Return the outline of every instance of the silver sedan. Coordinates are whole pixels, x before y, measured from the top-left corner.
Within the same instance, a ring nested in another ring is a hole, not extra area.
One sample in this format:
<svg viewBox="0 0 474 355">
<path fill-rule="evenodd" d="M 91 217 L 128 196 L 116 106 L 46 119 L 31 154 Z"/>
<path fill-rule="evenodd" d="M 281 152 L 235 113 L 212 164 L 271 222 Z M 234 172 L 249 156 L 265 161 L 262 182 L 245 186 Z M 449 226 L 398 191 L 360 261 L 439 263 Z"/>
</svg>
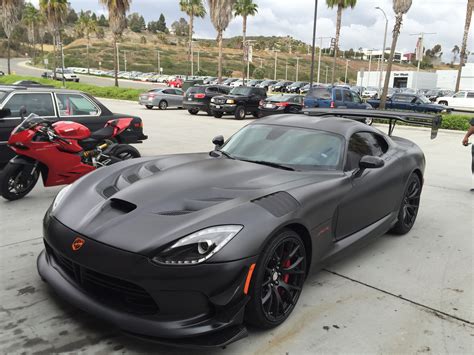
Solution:
<svg viewBox="0 0 474 355">
<path fill-rule="evenodd" d="M 183 104 L 182 104 L 184 92 L 180 89 L 174 88 L 160 88 L 158 89 L 154 89 L 140 95 L 139 98 L 139 104 L 144 105 L 147 109 L 151 109 L 156 106 L 163 111 L 169 107 L 176 107 L 181 108 Z"/>
</svg>

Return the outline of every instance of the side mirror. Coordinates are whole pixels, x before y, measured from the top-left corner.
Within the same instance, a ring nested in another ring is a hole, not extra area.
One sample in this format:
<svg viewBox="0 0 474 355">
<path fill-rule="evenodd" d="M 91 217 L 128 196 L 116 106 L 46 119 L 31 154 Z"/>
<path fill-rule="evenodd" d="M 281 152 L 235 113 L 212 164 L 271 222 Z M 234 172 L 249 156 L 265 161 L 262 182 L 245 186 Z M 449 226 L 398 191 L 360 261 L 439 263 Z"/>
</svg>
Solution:
<svg viewBox="0 0 474 355">
<path fill-rule="evenodd" d="M 366 155 L 362 157 L 359 163 L 359 167 L 361 170 L 368 169 L 375 169 L 380 168 L 384 166 L 384 160 L 378 157 Z"/>
<path fill-rule="evenodd" d="M 11 116 L 11 110 L 8 108 L 4 108 L 0 110 L 0 118 L 3 118 Z"/>
<path fill-rule="evenodd" d="M 21 106 L 19 110 L 19 114 L 22 119 L 23 120 L 24 120 L 27 113 L 27 110 L 25 106 Z"/>
<path fill-rule="evenodd" d="M 217 150 L 218 149 L 224 145 L 224 137 L 221 135 L 220 135 L 213 138 L 212 142 L 215 146 Z"/>
</svg>

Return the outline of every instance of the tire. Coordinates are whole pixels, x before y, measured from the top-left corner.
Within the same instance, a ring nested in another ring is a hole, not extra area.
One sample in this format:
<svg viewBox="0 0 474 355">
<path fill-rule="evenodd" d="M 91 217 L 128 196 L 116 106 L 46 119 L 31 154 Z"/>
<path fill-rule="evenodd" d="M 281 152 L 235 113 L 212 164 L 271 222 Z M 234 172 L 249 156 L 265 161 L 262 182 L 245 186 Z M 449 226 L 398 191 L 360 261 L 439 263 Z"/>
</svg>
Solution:
<svg viewBox="0 0 474 355">
<path fill-rule="evenodd" d="M 440 101 L 439 104 L 442 105 L 448 106 L 448 102 L 446 101 Z"/>
<path fill-rule="evenodd" d="M 158 106 L 160 110 L 166 110 L 168 106 L 168 104 L 165 100 L 161 100 L 163 101 L 160 101 Z"/>
<path fill-rule="evenodd" d="M 213 115 L 211 110 L 206 110 L 208 111 L 205 111 L 208 116 L 212 116 Z"/>
<path fill-rule="evenodd" d="M 364 123 L 367 125 L 371 126 L 373 123 L 373 118 L 368 117 L 364 119 Z"/>
<path fill-rule="evenodd" d="M 398 221 L 389 232 L 400 235 L 403 235 L 409 232 L 412 228 L 416 220 L 417 214 L 419 208 L 420 198 L 422 187 L 420 179 L 417 174 L 413 173 L 408 180 L 403 196 L 402 202 L 398 214 Z"/>
<path fill-rule="evenodd" d="M 234 117 L 238 120 L 241 120 L 245 119 L 246 116 L 246 112 L 244 107 L 242 106 L 238 106 L 235 111 L 234 113 Z"/>
<path fill-rule="evenodd" d="M 113 156 L 121 161 L 141 157 L 141 155 L 137 149 L 130 145 L 126 144 L 121 144 L 117 146 L 117 147 L 113 152 Z"/>
<path fill-rule="evenodd" d="M 6 199 L 11 201 L 20 199 L 27 195 L 34 187 L 39 177 L 39 172 L 37 168 L 31 177 L 31 175 L 25 177 L 24 175 L 25 165 L 15 164 L 8 163 L 5 167 L 1 173 L 0 178 L 0 188 L 2 196 Z"/>
<path fill-rule="evenodd" d="M 217 118 L 222 118 L 223 114 L 221 113 L 214 113 L 214 117 Z"/>
<path fill-rule="evenodd" d="M 198 109 L 188 109 L 188 112 L 192 115 L 197 115 L 199 111 Z"/>
<path fill-rule="evenodd" d="M 307 256 L 304 243 L 300 236 L 292 230 L 283 229 L 266 245 L 259 258 L 250 289 L 249 294 L 251 298 L 245 309 L 245 320 L 254 326 L 265 329 L 276 327 L 285 321 L 294 309 L 302 290 L 306 275 Z M 292 272 L 284 272 L 290 270 Z"/>
<path fill-rule="evenodd" d="M 146 108 L 150 110 L 153 108 L 153 105 L 145 105 Z"/>
<path fill-rule="evenodd" d="M 258 118 L 257 119 L 262 117 L 262 113 L 259 111 L 252 113 L 252 115 L 254 118 Z"/>
</svg>

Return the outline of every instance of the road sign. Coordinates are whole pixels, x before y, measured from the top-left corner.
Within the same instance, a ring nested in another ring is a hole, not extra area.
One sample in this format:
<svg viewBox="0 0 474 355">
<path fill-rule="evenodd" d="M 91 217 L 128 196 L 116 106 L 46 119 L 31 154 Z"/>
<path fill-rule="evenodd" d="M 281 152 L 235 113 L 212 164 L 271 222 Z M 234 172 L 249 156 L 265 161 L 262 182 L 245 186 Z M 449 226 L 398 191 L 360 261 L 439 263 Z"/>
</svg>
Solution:
<svg viewBox="0 0 474 355">
<path fill-rule="evenodd" d="M 44 58 L 44 64 L 47 65 L 49 64 L 49 62 L 48 58 Z"/>
</svg>

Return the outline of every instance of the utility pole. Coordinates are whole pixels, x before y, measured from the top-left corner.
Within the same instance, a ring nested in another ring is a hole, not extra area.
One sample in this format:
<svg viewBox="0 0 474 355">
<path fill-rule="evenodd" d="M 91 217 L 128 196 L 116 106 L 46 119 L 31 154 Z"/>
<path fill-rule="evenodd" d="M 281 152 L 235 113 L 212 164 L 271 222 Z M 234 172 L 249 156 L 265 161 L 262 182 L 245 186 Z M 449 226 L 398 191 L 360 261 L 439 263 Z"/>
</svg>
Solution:
<svg viewBox="0 0 474 355">
<path fill-rule="evenodd" d="M 372 57 L 373 49 L 370 49 L 369 52 L 369 65 L 367 79 L 367 87 L 370 86 L 370 79 L 371 71 Z"/>
<path fill-rule="evenodd" d="M 385 18 L 385 28 L 383 44 L 382 51 L 380 68 L 379 77 L 379 92 L 381 92 L 382 82 L 383 71 L 383 67 L 385 60 L 385 55 L 386 43 L 388 24 L 388 20 L 387 16 L 385 12 L 382 8 L 378 7 L 374 8 L 380 10 L 383 14 Z"/>
<path fill-rule="evenodd" d="M 285 65 L 285 80 L 288 80 L 288 63 L 286 60 Z"/>
<path fill-rule="evenodd" d="M 310 86 L 309 90 L 311 91 L 313 85 L 314 77 L 314 67 L 315 47 L 316 36 L 317 20 L 318 4 L 318 0 L 315 0 L 314 11 L 313 28 L 312 47 L 311 60 L 310 81 Z M 320 50 L 321 52 L 321 47 Z"/>
<path fill-rule="evenodd" d="M 420 69 L 421 63 L 423 59 L 424 55 L 424 36 L 427 35 L 433 35 L 437 33 L 428 33 L 422 32 L 420 33 L 410 34 L 410 36 L 418 36 L 416 55 L 418 61 L 417 68 L 417 73 L 415 83 L 415 90 L 418 90 L 418 80 Z"/>
<path fill-rule="evenodd" d="M 124 70 L 127 71 L 127 51 L 125 50 L 123 51 L 124 59 Z"/>
<path fill-rule="evenodd" d="M 277 80 L 277 53 L 281 51 L 280 50 L 274 49 L 273 50 L 275 54 L 275 58 L 274 71 L 274 80 Z"/>
<path fill-rule="evenodd" d="M 65 80 L 64 71 L 65 67 L 64 58 L 64 47 L 62 41 L 60 43 L 61 49 L 61 53 L 62 71 L 62 86 L 65 87 Z"/>
<path fill-rule="evenodd" d="M 198 64 L 197 66 L 198 70 L 196 71 L 200 72 L 200 51 L 198 48 L 197 52 L 198 56 L 197 55 L 198 60 L 197 64 Z"/>
<path fill-rule="evenodd" d="M 327 85 L 328 81 L 328 72 L 329 66 L 326 65 L 326 78 L 325 82 Z"/>
<path fill-rule="evenodd" d="M 194 76 L 194 50 L 193 52 L 194 46 L 194 42 L 192 41 L 190 42 L 191 52 L 191 76 Z"/>
<path fill-rule="evenodd" d="M 320 80 L 321 62 L 322 50 L 323 43 L 323 39 L 332 39 L 332 37 L 318 37 L 318 38 L 320 41 L 319 51 L 318 62 L 317 83 L 318 82 L 319 84 Z"/>
<path fill-rule="evenodd" d="M 161 70 L 160 55 L 161 51 L 159 50 L 157 50 L 157 73 L 160 74 L 161 74 Z"/>
<path fill-rule="evenodd" d="M 348 59 L 346 59 L 346 63 L 345 76 L 345 81 L 343 82 L 347 83 L 348 71 L 348 67 L 350 60 Z"/>
<path fill-rule="evenodd" d="M 295 81 L 298 81 L 299 67 L 299 59 L 301 58 L 297 57 L 296 58 L 296 76 Z"/>
</svg>

